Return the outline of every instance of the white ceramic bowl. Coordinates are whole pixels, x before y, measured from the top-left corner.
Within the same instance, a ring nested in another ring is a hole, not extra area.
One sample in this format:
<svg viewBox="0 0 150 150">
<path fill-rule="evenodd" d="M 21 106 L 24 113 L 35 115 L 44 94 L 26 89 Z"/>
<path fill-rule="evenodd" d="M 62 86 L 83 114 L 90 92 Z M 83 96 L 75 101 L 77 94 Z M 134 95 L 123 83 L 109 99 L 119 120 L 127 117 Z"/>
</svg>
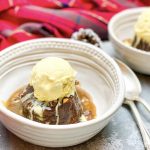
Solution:
<svg viewBox="0 0 150 150">
<path fill-rule="evenodd" d="M 121 106 L 123 100 L 124 90 L 121 73 L 117 65 L 108 55 L 103 52 L 98 48 L 91 45 L 67 39 L 50 39 L 44 38 L 20 43 L 10 47 L 6 49 L 0 53 L 0 100 L 0 119 L 6 128 L 19 137 L 26 141 L 39 145 L 50 147 L 64 147 L 78 144 L 83 142 L 89 139 L 95 135 L 103 128 L 104 128 L 118 108 Z M 48 125 L 39 123 L 29 120 L 14 113 L 10 111 L 4 106 L 3 101 L 7 100 L 13 91 L 25 84 L 27 84 L 29 80 L 31 70 L 33 65 L 42 58 L 46 57 L 49 56 L 55 56 L 63 58 L 69 61 L 72 65 L 78 72 L 77 78 L 81 83 L 83 88 L 85 89 L 92 95 L 94 103 L 96 106 L 97 111 L 97 115 L 96 119 L 89 121 L 81 123 L 68 125 Z"/>
<path fill-rule="evenodd" d="M 136 22 L 138 17 L 143 11 L 147 9 L 146 7 L 142 8 L 136 8 L 128 9 L 117 14 L 110 20 L 108 27 L 109 34 L 109 38 L 111 42 L 115 49 L 130 67 L 136 71 L 141 73 L 148 74 L 150 75 L 150 66 L 148 62 L 149 62 L 150 58 L 150 53 L 142 50 L 139 50 L 130 46 L 124 44 L 122 41 L 125 39 L 131 38 L 131 40 L 134 36 L 134 25 Z"/>
</svg>

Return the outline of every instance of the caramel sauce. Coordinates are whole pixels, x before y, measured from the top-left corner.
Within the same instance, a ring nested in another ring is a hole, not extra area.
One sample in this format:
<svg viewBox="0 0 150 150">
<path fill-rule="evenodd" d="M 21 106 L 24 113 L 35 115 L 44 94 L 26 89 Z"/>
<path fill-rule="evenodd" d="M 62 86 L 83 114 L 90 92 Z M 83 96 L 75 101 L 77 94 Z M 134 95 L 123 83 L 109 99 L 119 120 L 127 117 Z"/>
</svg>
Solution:
<svg viewBox="0 0 150 150">
<path fill-rule="evenodd" d="M 76 85 L 76 88 L 77 94 L 79 97 L 80 98 L 83 109 L 83 114 L 86 119 L 86 120 L 90 120 L 96 118 L 96 108 L 94 104 L 93 105 L 92 96 L 91 98 L 90 94 L 80 87 L 80 85 Z M 22 92 L 24 88 L 21 88 L 19 89 L 11 95 L 9 99 L 5 102 L 5 106 L 11 111 L 19 115 L 23 116 L 22 111 L 22 107 L 21 102 L 18 97 L 19 97 L 20 93 L 22 93 Z"/>
<path fill-rule="evenodd" d="M 5 106 L 11 111 L 19 115 L 22 115 L 22 109 L 21 102 L 22 101 L 18 100 L 18 98 L 20 94 L 23 90 L 25 88 L 20 88 L 16 91 L 15 91 L 5 103 Z"/>
<path fill-rule="evenodd" d="M 89 120 L 94 119 L 96 116 L 96 108 L 92 100 L 92 99 L 91 95 L 78 85 L 76 87 L 77 93 L 81 101 L 83 109 L 84 115 L 88 121 Z"/>
<path fill-rule="evenodd" d="M 124 38 L 123 43 L 129 46 L 131 46 L 133 41 L 132 39 L 128 38 L 129 39 L 125 39 Z"/>
</svg>

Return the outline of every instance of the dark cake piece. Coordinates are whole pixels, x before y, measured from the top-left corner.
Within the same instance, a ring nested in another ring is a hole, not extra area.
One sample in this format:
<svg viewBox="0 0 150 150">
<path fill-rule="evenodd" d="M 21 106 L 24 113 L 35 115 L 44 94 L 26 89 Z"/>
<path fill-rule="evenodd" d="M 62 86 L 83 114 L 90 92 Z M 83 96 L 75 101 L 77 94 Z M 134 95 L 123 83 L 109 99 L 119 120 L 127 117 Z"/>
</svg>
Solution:
<svg viewBox="0 0 150 150">
<path fill-rule="evenodd" d="M 62 99 L 60 99 L 48 102 L 43 101 L 43 102 L 37 100 L 34 96 L 34 90 L 32 86 L 28 85 L 21 94 L 20 96 L 22 104 L 23 110 L 23 114 L 25 117 L 35 121 L 47 124 L 53 124 L 51 125 L 60 124 L 69 124 L 78 123 L 80 118 L 82 114 L 82 109 L 81 102 L 78 98 L 76 94 L 75 95 L 71 95 Z"/>
<path fill-rule="evenodd" d="M 138 49 L 146 51 L 150 51 L 150 44 L 141 39 L 138 39 L 137 36 L 135 36 L 132 43 L 132 46 Z"/>
</svg>

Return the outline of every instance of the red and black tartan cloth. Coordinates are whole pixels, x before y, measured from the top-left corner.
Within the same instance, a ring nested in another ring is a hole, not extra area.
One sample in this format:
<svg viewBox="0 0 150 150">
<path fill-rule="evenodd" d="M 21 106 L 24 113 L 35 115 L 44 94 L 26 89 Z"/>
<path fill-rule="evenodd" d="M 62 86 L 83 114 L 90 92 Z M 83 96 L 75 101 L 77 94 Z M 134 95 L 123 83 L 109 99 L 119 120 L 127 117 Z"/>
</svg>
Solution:
<svg viewBox="0 0 150 150">
<path fill-rule="evenodd" d="M 111 17 L 115 14 L 125 9 L 140 6 L 150 5 L 149 0 L 0 0 L 0 51 L 7 47 L 15 43 L 27 40 L 44 37 L 59 37 L 70 38 L 71 34 L 76 31 L 80 28 L 90 28 L 94 30 L 103 40 L 107 40 L 107 25 Z"/>
</svg>

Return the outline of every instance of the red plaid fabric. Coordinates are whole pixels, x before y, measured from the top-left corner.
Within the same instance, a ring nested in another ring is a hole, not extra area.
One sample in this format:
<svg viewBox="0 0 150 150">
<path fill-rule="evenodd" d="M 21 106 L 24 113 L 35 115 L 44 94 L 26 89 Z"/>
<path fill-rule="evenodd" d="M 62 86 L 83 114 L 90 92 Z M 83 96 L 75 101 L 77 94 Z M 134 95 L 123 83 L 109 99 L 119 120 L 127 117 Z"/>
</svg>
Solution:
<svg viewBox="0 0 150 150">
<path fill-rule="evenodd" d="M 0 50 L 1 50 L 15 43 L 36 38 L 45 37 L 62 37 L 69 38 L 73 32 L 77 31 L 80 28 L 92 28 L 103 40 L 107 40 L 107 25 L 111 17 L 118 12 L 125 9 L 139 6 L 150 5 L 150 2 L 146 0 L 0 0 Z"/>
</svg>

